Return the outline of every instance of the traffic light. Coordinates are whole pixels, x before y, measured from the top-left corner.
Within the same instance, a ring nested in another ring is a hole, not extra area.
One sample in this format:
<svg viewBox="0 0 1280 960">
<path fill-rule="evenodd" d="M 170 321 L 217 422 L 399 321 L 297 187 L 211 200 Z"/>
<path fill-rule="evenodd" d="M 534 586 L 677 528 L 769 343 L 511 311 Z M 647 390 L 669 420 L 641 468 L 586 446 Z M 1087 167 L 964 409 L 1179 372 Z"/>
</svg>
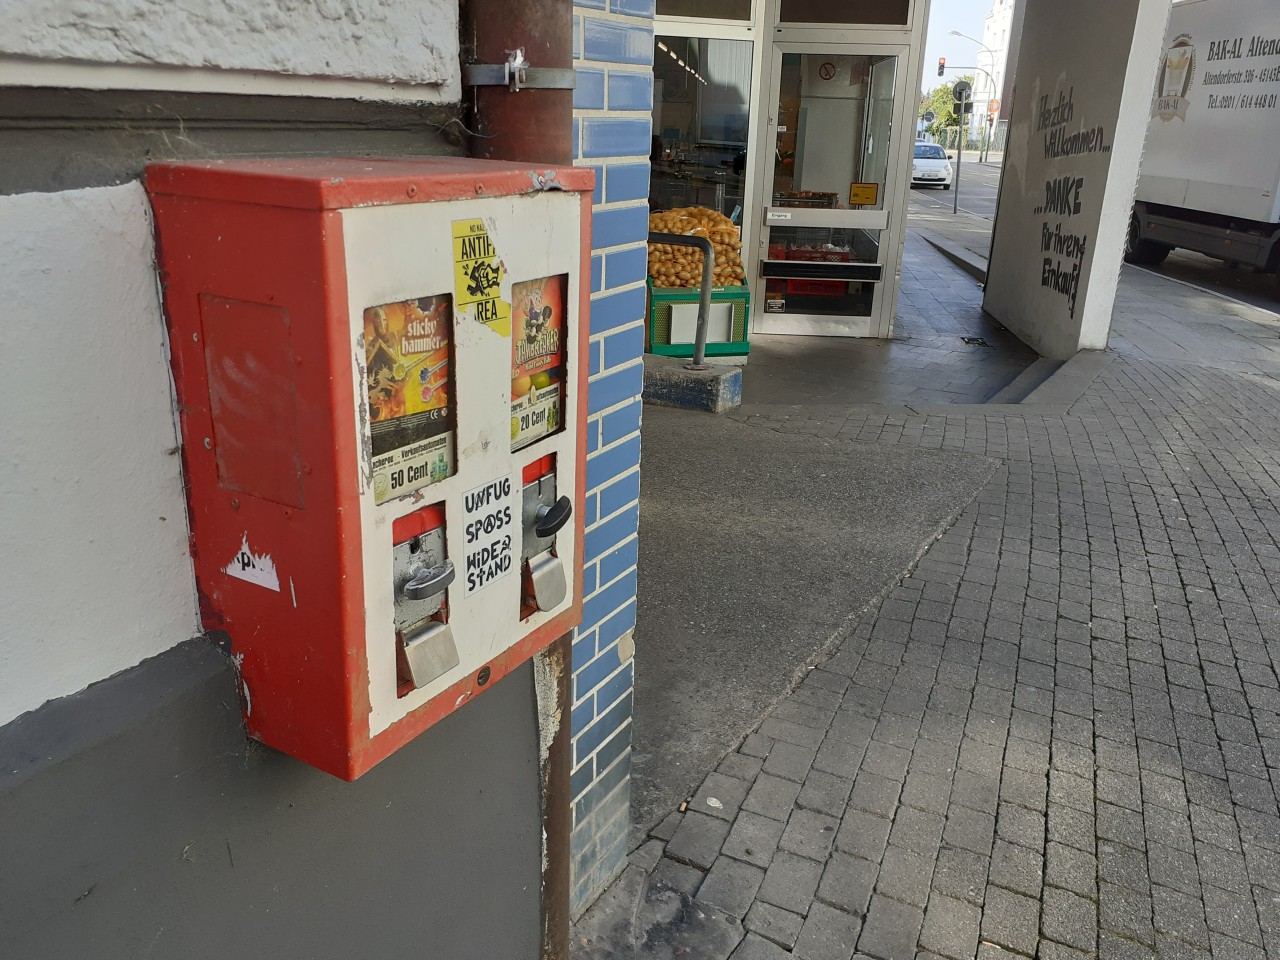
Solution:
<svg viewBox="0 0 1280 960">
<path fill-rule="evenodd" d="M 945 71 L 946 57 L 939 57 L 938 64 L 938 76 L 940 77 L 944 76 Z"/>
</svg>

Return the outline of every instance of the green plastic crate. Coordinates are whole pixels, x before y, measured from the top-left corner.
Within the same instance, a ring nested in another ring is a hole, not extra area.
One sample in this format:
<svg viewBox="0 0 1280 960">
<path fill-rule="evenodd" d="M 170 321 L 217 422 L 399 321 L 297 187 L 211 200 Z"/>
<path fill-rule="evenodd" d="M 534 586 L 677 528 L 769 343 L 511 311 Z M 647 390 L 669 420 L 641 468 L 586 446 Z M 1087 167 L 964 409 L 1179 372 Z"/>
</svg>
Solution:
<svg viewBox="0 0 1280 960">
<path fill-rule="evenodd" d="M 655 287 L 651 277 L 648 284 L 650 306 L 648 351 L 654 354 L 683 358 L 693 357 L 694 344 L 674 344 L 670 343 L 672 306 L 678 304 L 699 303 L 701 291 L 697 288 L 671 288 Z M 710 357 L 746 356 L 749 352 L 748 336 L 750 297 L 749 288 L 745 284 L 740 286 L 713 287 L 711 303 L 728 303 L 732 305 L 731 338 L 730 342 L 707 342 L 706 355 Z"/>
</svg>

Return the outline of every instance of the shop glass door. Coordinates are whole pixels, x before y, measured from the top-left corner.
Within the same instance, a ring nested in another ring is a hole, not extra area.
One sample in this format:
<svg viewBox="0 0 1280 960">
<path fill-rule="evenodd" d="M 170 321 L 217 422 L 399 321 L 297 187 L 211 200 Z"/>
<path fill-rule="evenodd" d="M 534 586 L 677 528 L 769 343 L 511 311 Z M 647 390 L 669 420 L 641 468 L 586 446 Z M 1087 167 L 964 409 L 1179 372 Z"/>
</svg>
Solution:
<svg viewBox="0 0 1280 960">
<path fill-rule="evenodd" d="M 887 333 L 889 320 L 879 314 L 894 298 L 884 296 L 888 273 L 890 205 L 900 173 L 890 159 L 898 154 L 894 125 L 895 95 L 904 91 L 904 51 L 776 43 L 772 81 L 777 103 L 772 117 L 774 149 L 765 178 L 763 203 L 765 232 L 757 287 L 762 308 L 756 324 L 757 332 L 845 336 L 875 336 Z"/>
</svg>

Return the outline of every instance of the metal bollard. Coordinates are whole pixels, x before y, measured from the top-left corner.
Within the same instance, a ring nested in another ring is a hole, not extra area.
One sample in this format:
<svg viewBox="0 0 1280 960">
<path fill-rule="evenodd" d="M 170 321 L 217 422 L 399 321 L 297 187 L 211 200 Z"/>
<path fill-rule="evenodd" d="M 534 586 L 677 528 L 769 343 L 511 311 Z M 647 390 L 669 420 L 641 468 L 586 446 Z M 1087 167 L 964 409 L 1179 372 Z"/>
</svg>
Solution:
<svg viewBox="0 0 1280 960">
<path fill-rule="evenodd" d="M 685 368 L 694 371 L 704 371 L 710 368 L 705 362 L 711 295 L 714 278 L 714 249 L 710 240 L 702 237 L 651 232 L 648 237 L 649 243 L 661 243 L 686 246 L 700 249 L 703 254 L 703 271 L 693 357 L 691 363 L 685 364 Z"/>
</svg>

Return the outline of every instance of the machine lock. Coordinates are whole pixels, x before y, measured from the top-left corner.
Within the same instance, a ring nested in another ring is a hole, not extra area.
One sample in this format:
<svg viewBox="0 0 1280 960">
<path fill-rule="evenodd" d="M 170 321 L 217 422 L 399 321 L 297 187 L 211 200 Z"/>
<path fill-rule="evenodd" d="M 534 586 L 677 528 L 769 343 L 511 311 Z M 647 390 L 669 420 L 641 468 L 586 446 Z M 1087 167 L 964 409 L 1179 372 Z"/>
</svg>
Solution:
<svg viewBox="0 0 1280 960">
<path fill-rule="evenodd" d="M 447 615 L 447 590 L 457 575 L 453 563 L 445 557 L 444 527 L 438 526 L 393 547 L 394 618 L 396 631 L 398 668 L 402 681 L 407 681 L 411 689 L 420 688 L 459 665 L 459 656 Z"/>
<path fill-rule="evenodd" d="M 525 604 L 522 614 L 526 618 L 534 612 L 551 610 L 563 602 L 568 593 L 568 582 L 564 564 L 555 551 L 555 535 L 567 524 L 572 515 L 572 502 L 568 496 L 556 497 L 556 474 L 552 471 L 526 484 L 523 489 L 522 519 L 523 523 L 522 559 L 524 563 Z"/>
</svg>

